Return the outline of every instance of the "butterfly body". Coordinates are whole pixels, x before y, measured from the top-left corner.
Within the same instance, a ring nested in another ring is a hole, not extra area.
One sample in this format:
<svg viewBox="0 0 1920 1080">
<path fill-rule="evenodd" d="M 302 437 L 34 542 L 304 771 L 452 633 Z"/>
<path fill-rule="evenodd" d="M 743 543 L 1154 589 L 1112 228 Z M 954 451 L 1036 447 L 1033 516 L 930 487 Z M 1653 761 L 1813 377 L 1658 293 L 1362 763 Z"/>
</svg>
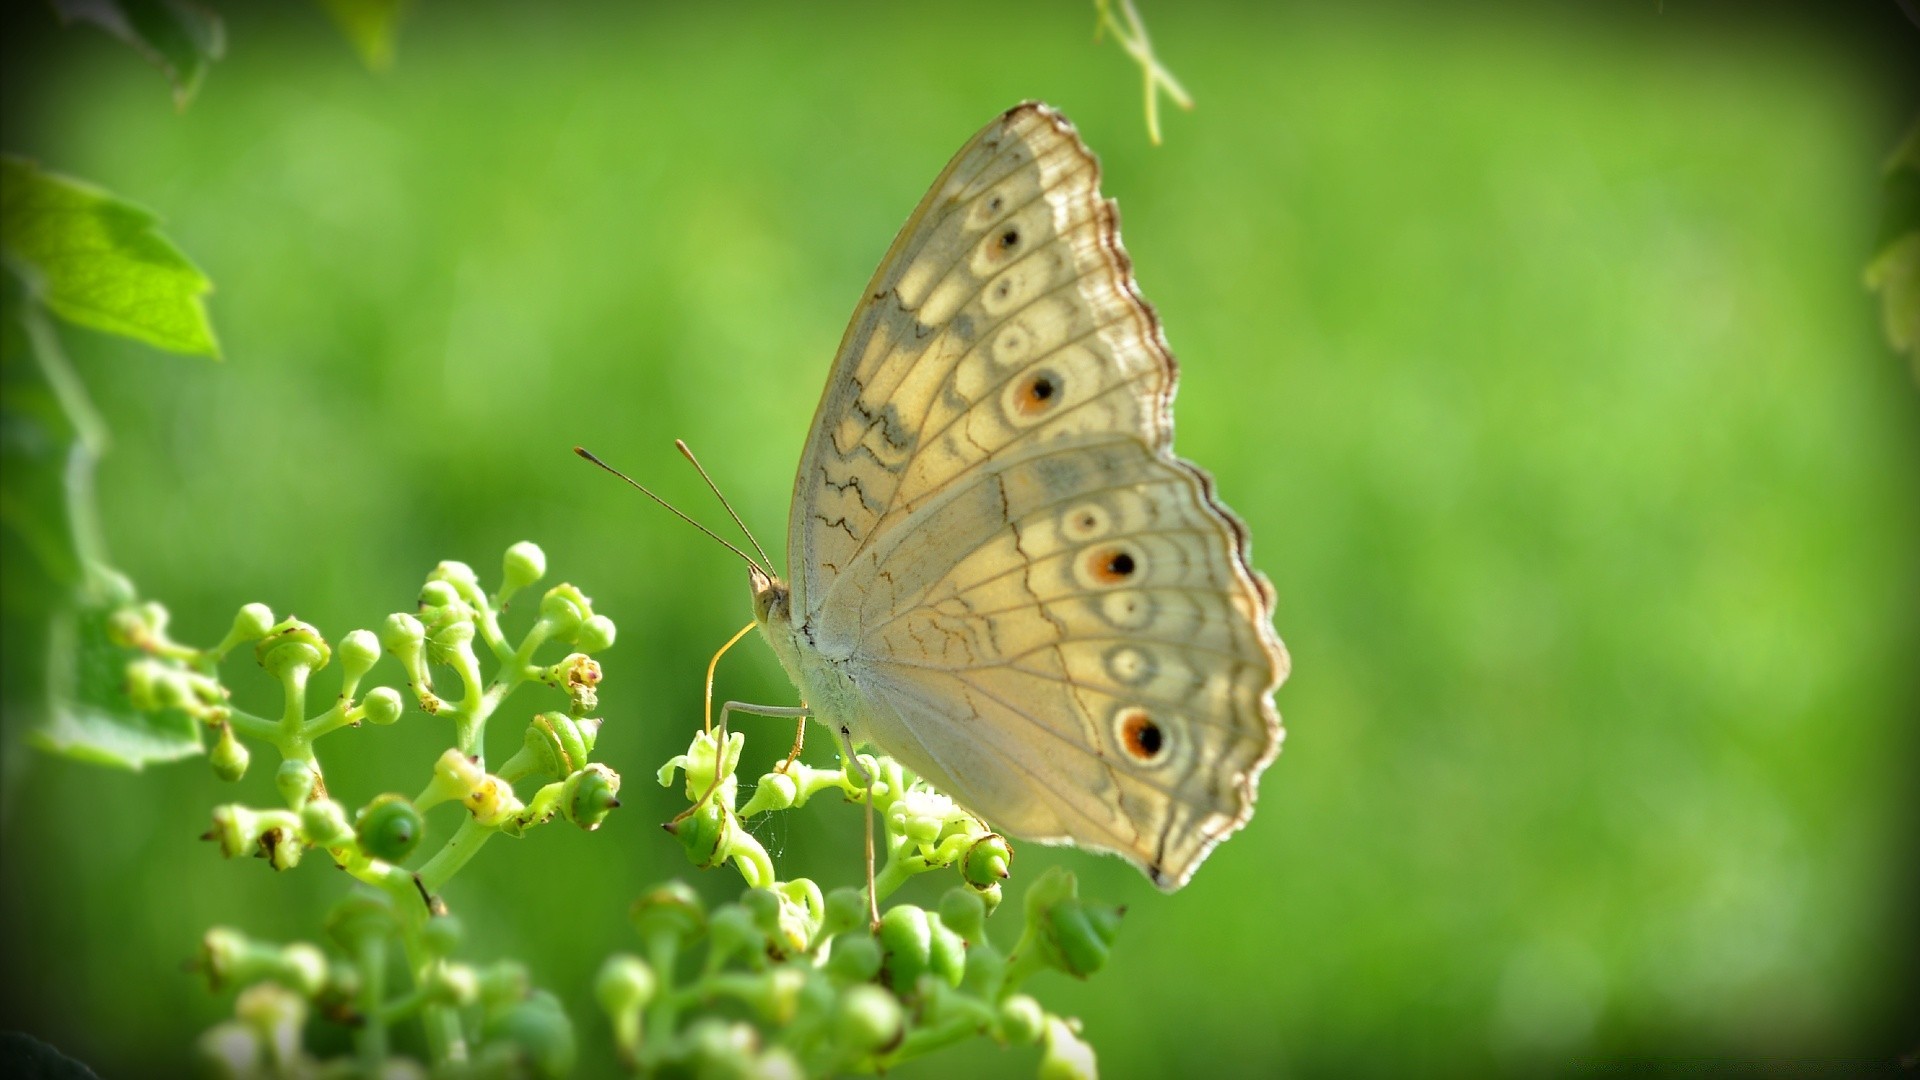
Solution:
<svg viewBox="0 0 1920 1080">
<path fill-rule="evenodd" d="M 754 572 L 756 620 L 816 718 L 884 750 L 998 829 L 1017 837 L 1113 851 L 1136 863 L 1161 888 L 1179 888 L 1212 847 L 1250 817 L 1257 777 L 1278 750 L 1282 732 L 1271 699 L 1289 664 L 1271 625 L 1271 591 L 1247 563 L 1245 529 L 1214 497 L 1208 476 L 1170 453 L 1174 366 L 1155 317 L 1135 288 L 1113 205 L 1098 194 L 1098 164 L 1062 116 L 1034 102 L 1005 113 L 960 150 L 899 234 L 855 313 L 829 378 L 797 475 L 788 544 L 791 583 Z"/>
</svg>

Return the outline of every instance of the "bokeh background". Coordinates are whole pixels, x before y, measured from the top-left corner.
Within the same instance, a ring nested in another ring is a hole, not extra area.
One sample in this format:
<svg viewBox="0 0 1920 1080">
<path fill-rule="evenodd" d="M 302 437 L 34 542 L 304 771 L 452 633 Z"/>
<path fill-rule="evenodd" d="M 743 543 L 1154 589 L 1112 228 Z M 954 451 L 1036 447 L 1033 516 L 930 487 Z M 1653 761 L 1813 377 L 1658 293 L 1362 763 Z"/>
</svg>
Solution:
<svg viewBox="0 0 1920 1080">
<path fill-rule="evenodd" d="M 438 559 L 466 559 L 491 579 L 507 544 L 531 538 L 621 626 L 606 663 L 600 755 L 626 776 L 625 806 L 594 836 L 557 827 L 493 845 L 448 889 L 476 959 L 517 956 L 580 1017 L 585 1076 L 612 1068 L 589 980 L 606 953 L 633 946 L 624 907 L 647 884 L 679 875 L 717 898 L 739 889 L 732 873 L 699 874 L 657 827 L 677 806 L 649 777 L 697 723 L 705 660 L 750 614 L 744 571 L 728 554 L 568 453 L 583 442 L 712 523 L 723 519 L 669 440 L 686 437 L 769 545 L 778 545 L 798 449 L 844 321 L 891 236 L 953 150 L 1002 108 L 1027 97 L 1061 106 L 1102 156 L 1140 278 L 1184 364 L 1177 442 L 1249 522 L 1296 671 L 1278 697 L 1290 734 L 1250 826 L 1170 898 L 1115 859 L 1022 847 L 1012 895 L 1054 862 L 1130 910 L 1109 970 L 1085 984 L 1042 975 L 1038 995 L 1082 1020 L 1109 1076 L 1532 1071 L 1573 1063 L 1722 1060 L 1894 1063 L 1920 1049 L 1915 992 L 1915 659 L 1920 656 L 1920 408 L 1913 372 L 1886 347 L 1860 273 L 1874 246 L 1881 164 L 1915 111 L 1920 34 L 1890 2 L 1846 15 L 1698 5 L 1145 5 L 1159 51 L 1200 102 L 1147 145 L 1136 69 L 1091 31 L 1087 4 L 588 6 L 426 0 L 412 11 L 394 68 L 371 75 L 312 8 L 231 4 L 228 51 L 188 109 L 175 110 L 160 75 L 103 34 L 32 19 L 7 52 L 5 145 L 149 206 L 211 278 L 225 363 L 178 358 L 73 330 L 63 335 L 118 440 L 99 478 L 111 553 L 191 640 L 217 640 L 238 604 L 259 599 L 338 634 L 404 608 Z M 36 755 L 8 761 L 0 867 L 6 1026 L 35 1032 L 113 1076 L 175 1072 L 229 1006 L 181 968 L 214 922 L 273 939 L 309 937 L 346 882 L 317 858 L 282 876 L 195 842 L 213 804 L 237 797 L 195 762 L 128 775 Z M 416 789 L 446 734 L 421 715 L 322 744 L 336 794 Z M 850 884 L 858 873 L 858 811 L 832 805 L 763 828 L 784 873 Z M 790 702 L 777 662 L 756 644 L 723 665 L 722 695 Z M 910 1077 L 1030 1069 L 1034 1053 L 976 1046 L 900 1070 Z M 264 677 L 234 665 L 243 700 L 269 702 Z M 237 796 L 271 803 L 271 769 L 256 769 Z M 778 721 L 753 738 L 763 759 L 786 746 Z"/>
</svg>

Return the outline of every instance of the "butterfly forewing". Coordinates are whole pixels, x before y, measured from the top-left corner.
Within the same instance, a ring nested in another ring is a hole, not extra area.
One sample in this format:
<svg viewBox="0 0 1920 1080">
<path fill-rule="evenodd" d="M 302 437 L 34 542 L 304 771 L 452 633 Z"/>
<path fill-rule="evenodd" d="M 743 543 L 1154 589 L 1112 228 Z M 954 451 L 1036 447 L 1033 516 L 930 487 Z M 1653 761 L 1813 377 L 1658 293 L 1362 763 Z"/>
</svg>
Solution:
<svg viewBox="0 0 1920 1080">
<path fill-rule="evenodd" d="M 873 280 L 838 355 L 797 477 L 790 538 L 794 621 L 803 661 L 850 684 L 862 715 L 845 720 L 999 829 L 1034 840 L 1066 841 L 1125 854 L 1165 888 L 1181 885 L 1210 848 L 1250 815 L 1256 777 L 1277 750 L 1281 731 L 1271 698 L 1288 660 L 1271 628 L 1271 599 L 1246 561 L 1245 530 L 1213 497 L 1205 474 L 1172 456 L 1169 410 L 1176 372 L 1155 318 L 1135 289 L 1112 205 L 1098 194 L 1098 165 L 1064 118 L 1032 103 L 1009 111 L 961 150 L 908 221 Z"/>
</svg>

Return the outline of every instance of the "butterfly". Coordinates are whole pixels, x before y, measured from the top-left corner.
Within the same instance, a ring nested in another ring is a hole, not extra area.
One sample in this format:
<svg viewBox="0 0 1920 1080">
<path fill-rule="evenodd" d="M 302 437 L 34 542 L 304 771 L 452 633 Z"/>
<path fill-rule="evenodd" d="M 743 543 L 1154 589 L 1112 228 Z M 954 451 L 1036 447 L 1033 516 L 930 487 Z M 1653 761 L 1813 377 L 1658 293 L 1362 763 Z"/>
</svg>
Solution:
<svg viewBox="0 0 1920 1080">
<path fill-rule="evenodd" d="M 789 518 L 789 582 L 752 568 L 755 619 L 813 715 L 854 743 L 876 746 L 997 829 L 1014 837 L 1118 853 L 1168 892 L 1183 886 L 1214 846 L 1250 819 L 1259 775 L 1278 753 L 1283 733 L 1271 696 L 1289 672 L 1289 658 L 1272 627 L 1273 590 L 1248 562 L 1248 530 L 1215 496 L 1209 475 L 1170 452 L 1176 365 L 1120 242 L 1116 206 L 1100 195 L 1098 162 L 1060 112 L 1033 101 L 1008 110 L 970 140 L 939 175 L 882 260 L 842 340 L 800 460 Z"/>
</svg>

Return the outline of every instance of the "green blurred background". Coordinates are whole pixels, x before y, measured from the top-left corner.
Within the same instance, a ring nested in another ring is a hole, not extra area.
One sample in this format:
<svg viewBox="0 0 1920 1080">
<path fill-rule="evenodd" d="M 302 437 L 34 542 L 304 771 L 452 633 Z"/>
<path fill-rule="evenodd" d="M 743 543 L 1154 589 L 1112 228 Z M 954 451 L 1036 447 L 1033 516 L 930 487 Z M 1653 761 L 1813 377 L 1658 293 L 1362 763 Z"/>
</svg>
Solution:
<svg viewBox="0 0 1920 1080">
<path fill-rule="evenodd" d="M 210 305 L 228 360 L 184 360 L 70 329 L 63 336 L 118 438 L 99 478 L 112 555 L 193 641 L 217 640 L 238 604 L 259 599 L 338 634 L 405 607 L 436 560 L 469 560 L 491 580 L 506 544 L 531 538 L 621 626 L 604 666 L 602 755 L 626 776 L 625 805 L 598 835 L 555 827 L 490 846 L 448 891 L 477 960 L 519 956 L 579 1017 L 588 1076 L 612 1067 L 589 979 L 606 953 L 633 946 L 624 906 L 643 886 L 673 875 L 731 896 L 737 877 L 695 872 L 658 826 L 676 805 L 649 777 L 688 738 L 709 653 L 750 615 L 745 575 L 733 558 L 568 453 L 583 442 L 711 522 L 721 516 L 669 443 L 686 437 L 770 546 L 780 537 L 795 459 L 842 325 L 892 234 L 953 150 L 1002 108 L 1027 97 L 1061 106 L 1102 158 L 1141 280 L 1184 364 L 1177 442 L 1250 523 L 1296 672 L 1278 698 L 1291 732 L 1251 825 L 1170 898 L 1115 859 L 1022 847 L 1014 891 L 1055 862 L 1130 910 L 1109 970 L 1085 984 L 1042 975 L 1041 999 L 1082 1019 L 1109 1075 L 1536 1071 L 1565 1062 L 1703 1058 L 1891 1061 L 1920 1048 L 1915 1002 L 1915 662 L 1920 646 L 1920 402 L 1861 282 L 1878 215 L 1879 168 L 1916 105 L 1899 69 L 1920 41 L 1892 4 L 1847 26 L 1720 6 L 1146 5 L 1157 47 L 1200 102 L 1147 145 L 1136 72 L 1078 4 L 651 6 L 427 2 L 413 10 L 393 70 L 370 75 L 313 9 L 232 5 L 228 54 L 181 112 L 157 72 L 96 31 L 43 28 L 8 50 L 5 146 L 151 207 L 218 286 Z M 116 1076 L 177 1071 L 195 1035 L 230 1009 L 181 968 L 211 923 L 274 939 L 310 937 L 346 880 L 316 859 L 282 876 L 195 842 L 213 804 L 237 797 L 196 762 L 131 775 L 18 752 L 8 760 L 0 870 L 7 991 L 0 1027 L 26 1028 Z M 323 743 L 332 789 L 347 800 L 416 787 L 447 734 L 418 715 Z M 784 873 L 849 884 L 858 872 L 858 811 L 832 805 L 762 829 Z M 722 695 L 790 702 L 778 664 L 757 644 L 727 660 Z M 900 1070 L 911 1077 L 1031 1068 L 1032 1053 L 981 1045 Z M 266 678 L 234 665 L 243 700 L 265 707 Z M 255 769 L 238 797 L 271 803 L 271 769 Z M 776 721 L 754 740 L 770 759 L 787 737 Z"/>
</svg>

